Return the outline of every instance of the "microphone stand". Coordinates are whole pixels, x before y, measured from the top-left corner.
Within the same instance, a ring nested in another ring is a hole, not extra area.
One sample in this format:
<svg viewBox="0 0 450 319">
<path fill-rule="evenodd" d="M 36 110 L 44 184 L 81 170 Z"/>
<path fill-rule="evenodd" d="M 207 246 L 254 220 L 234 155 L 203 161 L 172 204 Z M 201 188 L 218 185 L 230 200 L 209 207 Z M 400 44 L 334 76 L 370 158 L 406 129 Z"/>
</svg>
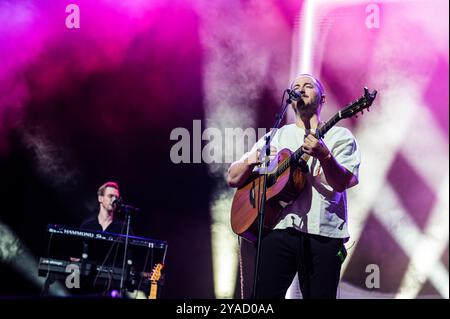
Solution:
<svg viewBox="0 0 450 319">
<path fill-rule="evenodd" d="M 267 185 L 268 173 L 268 169 L 270 162 L 270 144 L 285 115 L 287 111 L 288 105 L 292 104 L 292 100 L 298 98 L 295 92 L 288 89 L 284 92 L 289 94 L 289 97 L 286 102 L 282 107 L 280 111 L 276 116 L 276 121 L 274 125 L 271 133 L 269 136 L 265 136 L 265 157 L 264 161 L 265 167 L 263 171 L 264 175 L 263 184 L 263 188 L 261 198 L 260 207 L 258 215 L 258 235 L 256 245 L 255 268 L 254 273 L 253 290 L 253 294 L 252 299 L 256 299 L 257 295 L 257 284 L 259 275 L 260 259 L 262 239 L 264 228 L 265 209 L 266 199 Z M 284 93 L 283 98 L 284 100 Z"/>
<path fill-rule="evenodd" d="M 128 243 L 130 224 L 131 216 L 130 212 L 133 211 L 138 212 L 139 210 L 140 209 L 127 205 L 121 205 L 121 207 L 124 211 L 127 221 L 127 226 L 125 238 L 124 255 L 123 260 L 121 277 L 120 286 L 120 296 L 124 298 L 124 284 L 125 272 L 125 268 L 127 257 Z"/>
</svg>

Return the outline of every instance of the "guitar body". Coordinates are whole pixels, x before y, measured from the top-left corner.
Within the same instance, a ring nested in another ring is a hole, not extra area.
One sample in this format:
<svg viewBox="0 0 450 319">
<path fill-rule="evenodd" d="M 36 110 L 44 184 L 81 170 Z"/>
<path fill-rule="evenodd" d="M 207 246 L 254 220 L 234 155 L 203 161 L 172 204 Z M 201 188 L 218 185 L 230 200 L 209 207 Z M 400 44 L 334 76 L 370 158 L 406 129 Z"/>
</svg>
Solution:
<svg viewBox="0 0 450 319">
<path fill-rule="evenodd" d="M 276 224 L 281 212 L 285 206 L 289 204 L 299 196 L 306 182 L 306 178 L 299 166 L 292 165 L 278 176 L 272 173 L 277 171 L 278 166 L 284 162 L 289 161 L 292 153 L 289 149 L 283 149 L 278 153 L 273 162 L 274 165 L 269 166 L 268 171 L 269 172 L 267 186 L 264 225 L 264 232 L 271 230 Z M 231 209 L 231 227 L 235 233 L 252 242 L 255 242 L 257 238 L 258 222 L 258 216 L 264 181 L 264 174 L 253 173 L 242 187 L 237 190 L 234 196 Z"/>
</svg>

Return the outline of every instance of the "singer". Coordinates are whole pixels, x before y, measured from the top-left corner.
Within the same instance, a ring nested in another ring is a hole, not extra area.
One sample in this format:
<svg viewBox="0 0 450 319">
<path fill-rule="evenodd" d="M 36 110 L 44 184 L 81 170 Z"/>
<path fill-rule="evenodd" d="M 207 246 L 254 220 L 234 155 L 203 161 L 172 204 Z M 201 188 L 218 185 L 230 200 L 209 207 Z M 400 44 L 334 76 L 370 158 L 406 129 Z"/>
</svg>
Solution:
<svg viewBox="0 0 450 319">
<path fill-rule="evenodd" d="M 300 194 L 292 203 L 286 203 L 274 228 L 263 237 L 261 246 L 260 267 L 255 297 L 266 299 L 285 298 L 286 292 L 298 273 L 300 288 L 304 299 L 335 299 L 340 276 L 341 265 L 346 255 L 344 244 L 349 238 L 347 219 L 347 206 L 346 189 L 358 184 L 358 174 L 360 162 L 360 152 L 355 138 L 348 129 L 335 126 L 330 129 L 323 139 L 317 139 L 313 134 L 324 124 L 319 117 L 325 101 L 324 89 L 319 80 L 308 74 L 301 74 L 292 83 L 290 89 L 290 97 L 295 115 L 295 123 L 285 125 L 276 131 L 271 144 L 271 161 L 279 150 L 287 148 L 293 152 L 300 148 L 309 156 L 303 169 L 306 181 Z M 242 158 L 231 165 L 228 171 L 227 182 L 230 187 L 242 187 L 252 171 L 256 170 L 260 164 L 260 151 L 266 142 L 263 137 Z"/>
<path fill-rule="evenodd" d="M 120 201 L 120 195 L 118 183 L 109 181 L 100 186 L 97 192 L 97 196 L 99 204 L 99 211 L 97 216 L 88 219 L 81 224 L 80 228 L 95 231 L 102 231 L 123 234 L 126 232 L 126 225 L 124 221 L 118 218 L 117 214 L 118 212 L 118 204 Z M 130 234 L 132 233 L 130 229 Z"/>
</svg>

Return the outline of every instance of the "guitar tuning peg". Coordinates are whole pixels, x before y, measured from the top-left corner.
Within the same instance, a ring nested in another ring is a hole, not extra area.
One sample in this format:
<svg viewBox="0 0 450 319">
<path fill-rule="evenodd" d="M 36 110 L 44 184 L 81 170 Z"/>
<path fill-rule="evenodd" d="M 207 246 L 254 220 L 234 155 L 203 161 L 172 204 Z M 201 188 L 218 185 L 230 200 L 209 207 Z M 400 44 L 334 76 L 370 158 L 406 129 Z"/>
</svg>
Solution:
<svg viewBox="0 0 450 319">
<path fill-rule="evenodd" d="M 364 110 L 361 110 L 361 114 L 363 115 L 364 114 Z"/>
<path fill-rule="evenodd" d="M 370 112 L 370 108 L 367 108 L 367 111 Z"/>
</svg>

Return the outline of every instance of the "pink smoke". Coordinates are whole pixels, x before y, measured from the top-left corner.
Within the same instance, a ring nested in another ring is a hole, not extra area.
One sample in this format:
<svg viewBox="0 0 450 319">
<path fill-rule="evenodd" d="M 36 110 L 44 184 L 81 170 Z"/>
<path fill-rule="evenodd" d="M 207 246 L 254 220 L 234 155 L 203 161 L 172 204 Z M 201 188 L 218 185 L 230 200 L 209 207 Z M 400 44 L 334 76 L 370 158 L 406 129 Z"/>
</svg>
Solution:
<svg viewBox="0 0 450 319">
<path fill-rule="evenodd" d="M 60 0 L 26 1 L 0 1 L 0 44 L 0 152 L 6 152 L 8 148 L 7 136 L 10 129 L 20 124 L 25 104 L 32 102 L 44 102 L 48 97 L 58 93 L 71 94 L 73 87 L 91 74 L 111 70 L 120 66 L 130 53 L 130 47 L 135 39 L 144 31 L 151 30 L 155 24 L 160 24 L 162 19 L 166 19 L 164 30 L 157 29 L 156 39 L 159 51 L 170 50 L 171 41 L 163 35 L 176 33 L 176 21 L 184 17 L 183 5 L 166 1 L 133 1 L 129 3 L 116 0 L 93 1 L 79 0 L 74 2 L 80 9 L 80 29 L 68 29 L 65 24 L 66 18 L 71 13 L 66 13 L 66 7 L 70 2 Z M 186 39 L 180 43 L 187 43 L 191 39 Z"/>
</svg>

